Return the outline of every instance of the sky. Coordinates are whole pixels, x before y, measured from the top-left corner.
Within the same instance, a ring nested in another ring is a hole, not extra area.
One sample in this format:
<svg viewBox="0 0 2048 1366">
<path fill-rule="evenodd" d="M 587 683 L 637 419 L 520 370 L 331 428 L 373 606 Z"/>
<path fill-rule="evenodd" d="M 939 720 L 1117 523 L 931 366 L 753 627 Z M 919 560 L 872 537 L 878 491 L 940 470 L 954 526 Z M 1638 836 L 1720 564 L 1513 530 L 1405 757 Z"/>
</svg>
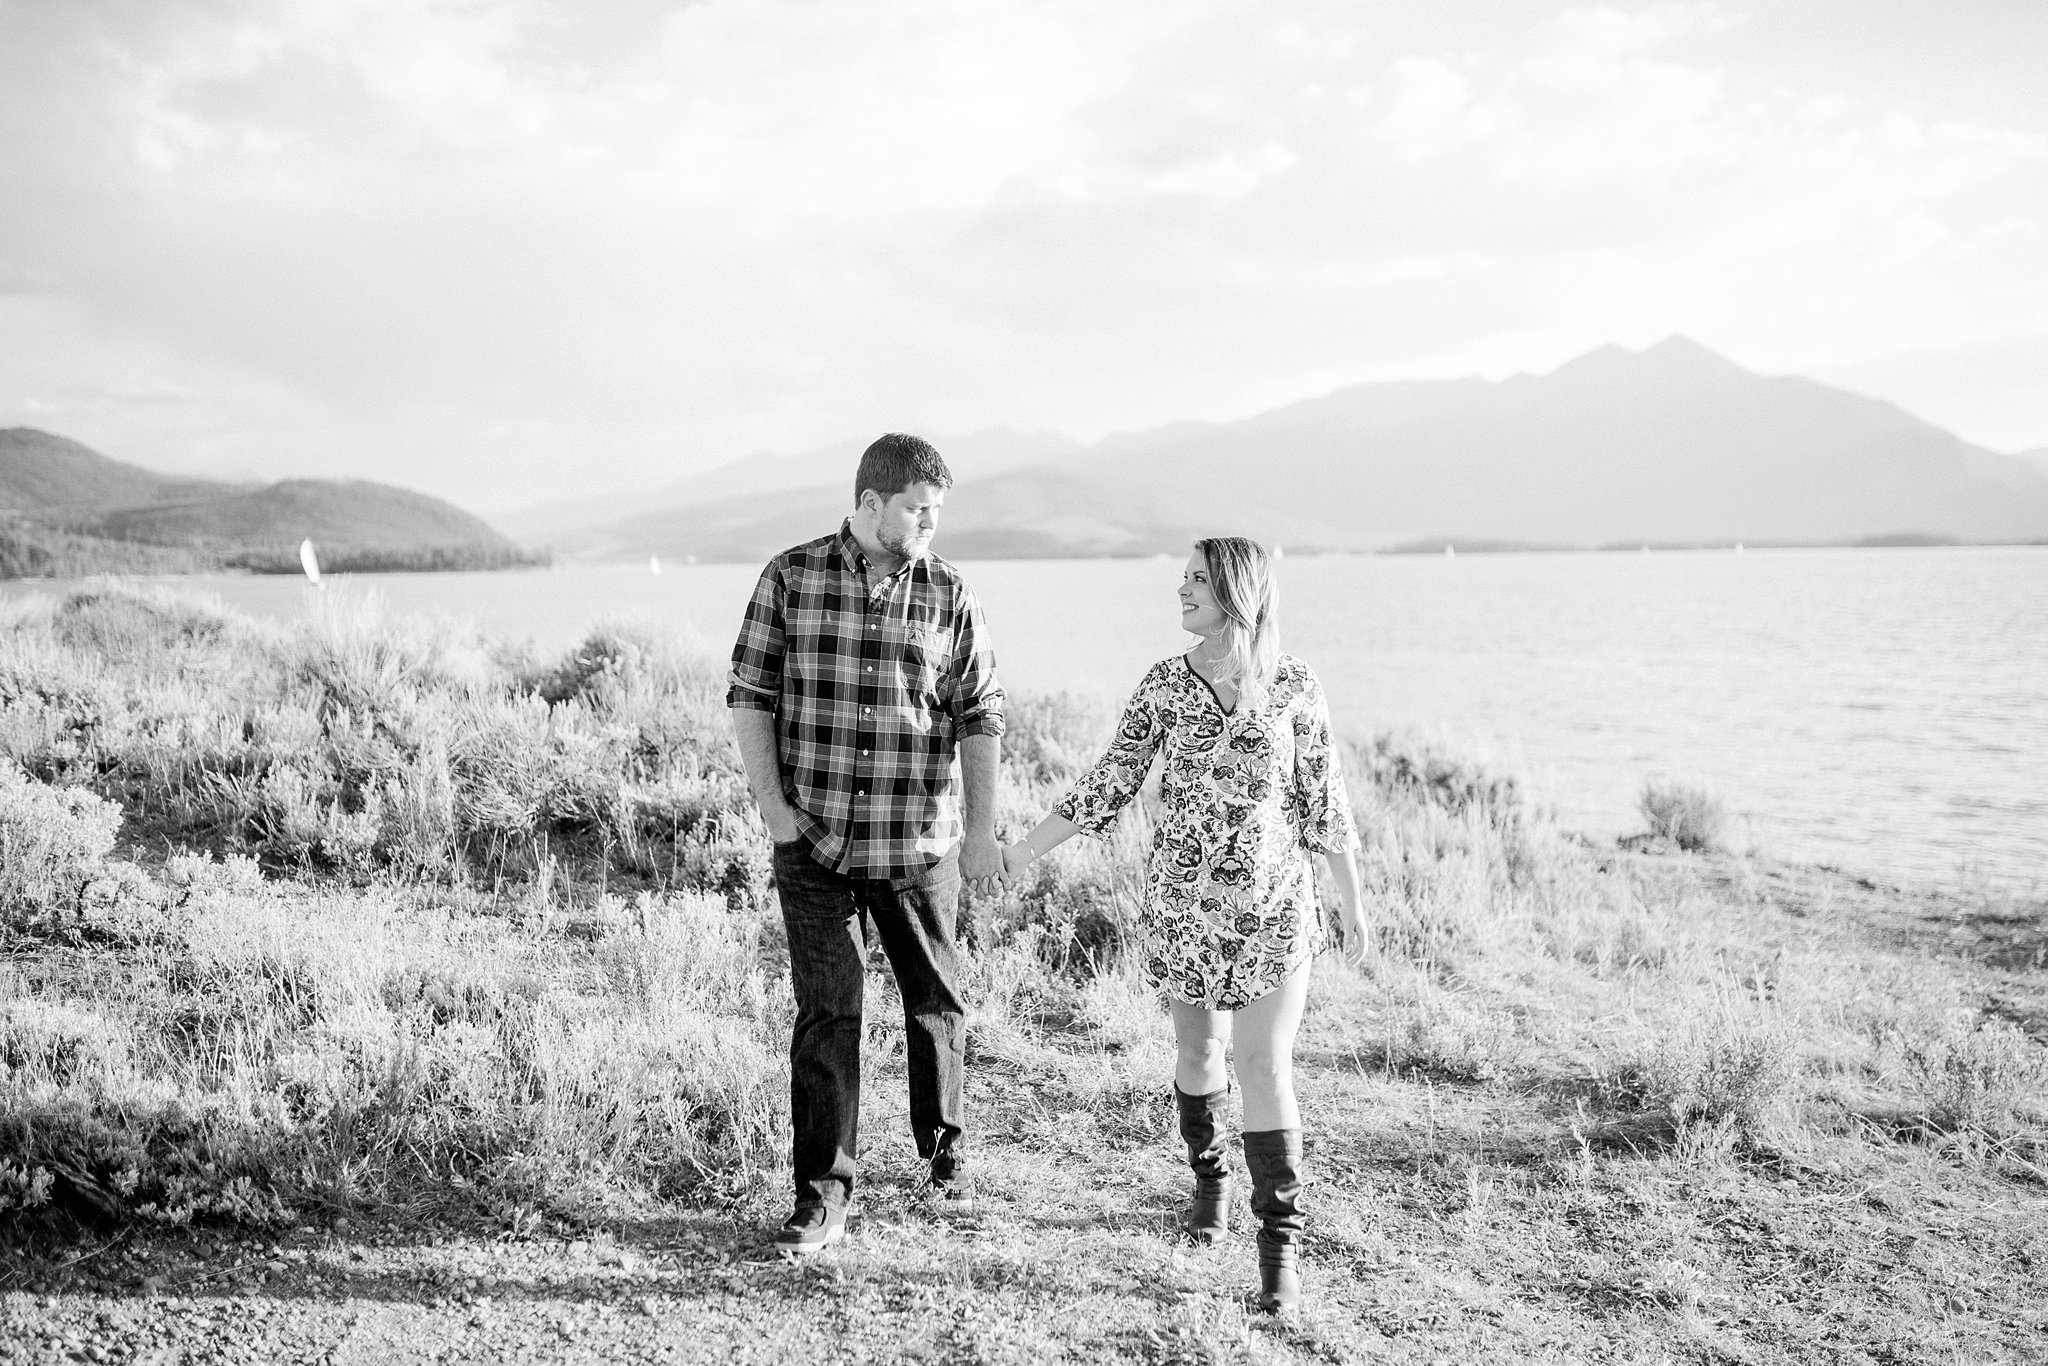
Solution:
<svg viewBox="0 0 2048 1366">
<path fill-rule="evenodd" d="M 0 0 L 0 426 L 33 425 L 151 468 L 243 478 L 362 477 L 419 488 L 488 514 L 569 497 L 654 486 L 757 451 L 786 454 L 891 429 L 958 435 L 1000 425 L 1094 437 L 1178 419 L 1231 419 L 1363 380 L 1544 371 L 1602 343 L 1642 347 L 1679 332 L 1761 373 L 1798 373 L 1888 399 L 1999 452 L 2048 446 L 2048 13 L 2041 0 L 1748 0 L 1572 6 L 1521 0 L 957 0 Z"/>
</svg>

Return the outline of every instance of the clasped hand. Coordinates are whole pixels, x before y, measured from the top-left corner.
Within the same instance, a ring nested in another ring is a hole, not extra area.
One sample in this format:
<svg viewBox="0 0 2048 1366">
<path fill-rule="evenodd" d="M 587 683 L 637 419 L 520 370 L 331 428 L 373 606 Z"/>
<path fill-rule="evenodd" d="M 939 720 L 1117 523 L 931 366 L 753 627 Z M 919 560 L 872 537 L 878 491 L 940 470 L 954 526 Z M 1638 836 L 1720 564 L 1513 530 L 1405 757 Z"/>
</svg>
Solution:
<svg viewBox="0 0 2048 1366">
<path fill-rule="evenodd" d="M 994 894 L 1008 883 L 1020 878 L 1035 856 L 1024 841 L 999 846 L 994 841 L 970 840 L 963 845 L 961 860 L 961 875 L 971 890 L 983 894 Z"/>
<path fill-rule="evenodd" d="M 1021 877 L 1035 857 L 1027 844 L 1020 841 L 1002 846 L 1002 853 L 1004 868 L 1003 878 L 1005 882 L 1014 881 Z"/>
</svg>

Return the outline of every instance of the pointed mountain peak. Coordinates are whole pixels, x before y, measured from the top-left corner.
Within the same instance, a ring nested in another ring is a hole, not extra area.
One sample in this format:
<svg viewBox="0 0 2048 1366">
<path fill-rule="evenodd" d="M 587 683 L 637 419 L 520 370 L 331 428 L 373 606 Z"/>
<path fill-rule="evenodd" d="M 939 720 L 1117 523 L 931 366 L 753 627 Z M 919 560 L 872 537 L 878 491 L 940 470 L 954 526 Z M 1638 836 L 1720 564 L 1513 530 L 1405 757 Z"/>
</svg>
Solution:
<svg viewBox="0 0 2048 1366">
<path fill-rule="evenodd" d="M 1655 364 L 1665 370 L 1689 370 L 1700 374 L 1727 377 L 1747 375 L 1751 373 L 1743 367 L 1697 342 L 1680 334 L 1673 334 L 1639 354 L 1639 361 Z"/>
<path fill-rule="evenodd" d="M 1644 380 L 1694 382 L 1732 379 L 1751 375 L 1743 367 L 1685 336 L 1675 334 L 1637 353 L 1611 343 L 1576 357 L 1552 372 L 1550 378 L 1610 383 Z"/>
</svg>

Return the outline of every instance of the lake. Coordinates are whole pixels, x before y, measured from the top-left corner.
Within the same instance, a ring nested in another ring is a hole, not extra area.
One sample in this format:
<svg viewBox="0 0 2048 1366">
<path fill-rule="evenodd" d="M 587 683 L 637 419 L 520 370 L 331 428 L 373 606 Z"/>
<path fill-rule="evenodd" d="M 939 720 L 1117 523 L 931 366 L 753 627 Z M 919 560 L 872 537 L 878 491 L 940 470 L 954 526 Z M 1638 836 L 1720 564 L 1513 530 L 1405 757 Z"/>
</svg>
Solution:
<svg viewBox="0 0 2048 1366">
<path fill-rule="evenodd" d="M 1385 728 L 1422 731 L 1525 773 L 1569 826 L 1607 835 L 1643 828 L 1633 803 L 1646 778 L 1680 779 L 1712 790 L 1734 814 L 1737 845 L 1919 881 L 1973 878 L 2036 890 L 2048 881 L 2048 547 L 1286 558 L 1281 565 L 1283 643 L 1322 676 L 1339 730 L 1364 737 Z M 1180 560 L 974 562 L 962 566 L 989 610 L 1004 681 L 1013 690 L 1077 690 L 1122 697 L 1149 663 L 1183 648 L 1175 596 Z M 658 576 L 645 566 L 330 579 L 329 593 L 372 594 L 393 612 L 438 614 L 563 649 L 606 614 L 644 614 L 723 654 L 758 567 L 666 564 Z M 315 590 L 299 579 L 207 575 L 173 582 L 267 618 L 302 613 Z M 61 591 L 65 584 L 14 584 L 10 593 Z"/>
</svg>

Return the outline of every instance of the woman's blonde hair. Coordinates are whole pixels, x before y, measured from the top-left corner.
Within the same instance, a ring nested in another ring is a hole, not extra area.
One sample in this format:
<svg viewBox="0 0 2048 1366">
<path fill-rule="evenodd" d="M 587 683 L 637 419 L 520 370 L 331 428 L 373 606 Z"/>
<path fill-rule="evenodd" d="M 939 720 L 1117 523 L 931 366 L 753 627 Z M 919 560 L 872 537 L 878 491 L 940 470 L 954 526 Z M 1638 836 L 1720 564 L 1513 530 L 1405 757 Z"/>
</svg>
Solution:
<svg viewBox="0 0 2048 1366">
<path fill-rule="evenodd" d="M 1265 703 L 1278 666 L 1277 583 L 1270 557 L 1261 545 L 1245 537 L 1200 538 L 1193 545 L 1206 559 L 1212 593 L 1225 618 L 1223 640 L 1227 648 L 1217 676 L 1235 687 L 1241 701 L 1256 709 Z"/>
</svg>

